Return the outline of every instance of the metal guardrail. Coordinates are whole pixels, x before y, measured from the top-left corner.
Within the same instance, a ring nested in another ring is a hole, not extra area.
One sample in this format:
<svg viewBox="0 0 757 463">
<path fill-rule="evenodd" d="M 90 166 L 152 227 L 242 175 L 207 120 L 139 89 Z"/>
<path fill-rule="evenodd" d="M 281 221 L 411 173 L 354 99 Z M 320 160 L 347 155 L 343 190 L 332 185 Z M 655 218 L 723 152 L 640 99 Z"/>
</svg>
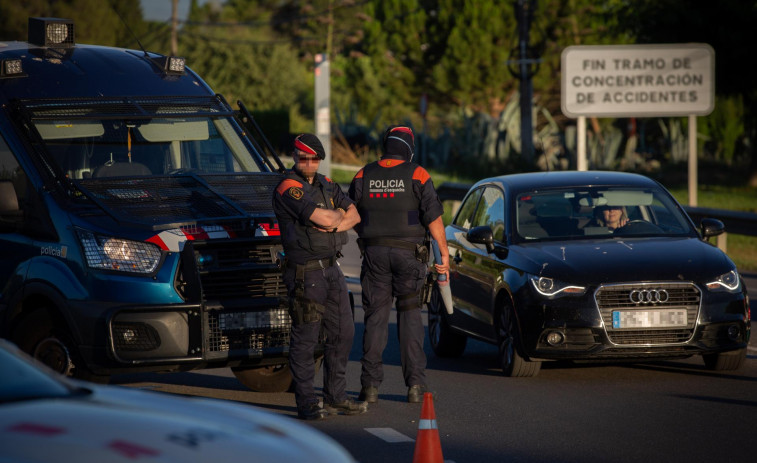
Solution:
<svg viewBox="0 0 757 463">
<path fill-rule="evenodd" d="M 751 236 L 757 236 L 757 213 L 687 206 L 683 206 L 684 209 L 694 222 L 697 225 L 703 217 L 712 218 L 722 221 L 725 226 L 727 233 Z M 442 201 L 449 200 L 461 201 L 472 185 L 450 182 L 446 182 L 437 187 L 437 194 Z M 726 244 L 718 242 L 718 245 L 722 248 Z"/>
</svg>

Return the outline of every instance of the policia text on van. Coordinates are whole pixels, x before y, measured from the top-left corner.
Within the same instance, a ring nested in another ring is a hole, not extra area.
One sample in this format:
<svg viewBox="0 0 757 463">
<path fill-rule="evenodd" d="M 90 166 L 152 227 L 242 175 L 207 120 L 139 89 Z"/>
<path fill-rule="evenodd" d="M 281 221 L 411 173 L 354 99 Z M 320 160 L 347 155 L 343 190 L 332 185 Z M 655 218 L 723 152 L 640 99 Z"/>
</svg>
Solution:
<svg viewBox="0 0 757 463">
<path fill-rule="evenodd" d="M 171 371 L 230 366 L 245 385 L 259 391 L 285 391 L 292 383 L 287 364 L 290 319 L 282 299 L 287 296 L 276 257 L 281 247 L 270 199 L 284 167 L 274 153 L 270 159 L 246 131 L 230 106 L 178 58 L 131 50 L 74 44 L 74 23 L 61 18 L 30 18 L 28 42 L 5 42 L 0 52 L 0 333 L 60 372 L 98 380 L 123 371 Z"/>
</svg>

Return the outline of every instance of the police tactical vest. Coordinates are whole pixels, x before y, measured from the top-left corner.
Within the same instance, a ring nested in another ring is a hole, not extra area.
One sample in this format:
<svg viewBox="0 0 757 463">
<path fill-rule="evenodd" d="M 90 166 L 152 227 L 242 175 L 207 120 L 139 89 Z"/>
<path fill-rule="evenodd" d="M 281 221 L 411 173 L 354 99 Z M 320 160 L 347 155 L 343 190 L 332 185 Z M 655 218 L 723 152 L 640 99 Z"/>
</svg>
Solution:
<svg viewBox="0 0 757 463">
<path fill-rule="evenodd" d="M 393 167 L 381 167 L 377 161 L 366 166 L 363 170 L 363 180 L 362 195 L 358 208 L 361 219 L 362 230 L 360 234 L 360 238 L 393 237 L 401 238 L 410 237 L 421 237 L 425 236 L 426 231 L 419 219 L 419 200 L 413 192 L 413 174 L 419 165 L 411 162 L 405 162 Z"/>
<path fill-rule="evenodd" d="M 286 240 L 285 249 L 301 249 L 310 254 L 312 258 L 330 257 L 335 255 L 347 241 L 347 232 L 329 233 L 313 229 L 314 224 L 310 222 L 305 224 L 295 221 L 292 225 L 295 230 L 294 236 L 282 233 L 282 240 Z M 327 180 L 323 175 L 318 174 L 314 183 L 319 183 L 321 187 L 310 184 L 294 172 L 290 170 L 285 177 L 303 183 L 304 196 L 323 208 L 335 210 L 332 200 L 336 184 Z"/>
</svg>

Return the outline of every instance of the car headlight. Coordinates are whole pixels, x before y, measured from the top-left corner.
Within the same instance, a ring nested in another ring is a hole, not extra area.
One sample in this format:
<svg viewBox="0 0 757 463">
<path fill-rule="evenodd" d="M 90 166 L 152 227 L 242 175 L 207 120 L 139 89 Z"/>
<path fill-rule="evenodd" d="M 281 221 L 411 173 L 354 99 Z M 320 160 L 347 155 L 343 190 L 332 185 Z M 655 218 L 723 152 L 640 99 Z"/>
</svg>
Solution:
<svg viewBox="0 0 757 463">
<path fill-rule="evenodd" d="M 76 230 L 83 249 L 87 264 L 91 268 L 141 274 L 152 274 L 157 268 L 161 258 L 161 252 L 159 247 L 150 243 L 135 241 L 95 234 L 85 230 Z"/>
<path fill-rule="evenodd" d="M 740 281 L 739 276 L 736 270 L 732 270 L 719 276 L 711 282 L 706 283 L 706 287 L 711 291 L 722 291 L 737 292 L 740 288 Z"/>
<path fill-rule="evenodd" d="M 535 290 L 540 294 L 546 297 L 572 296 L 576 296 L 584 294 L 586 288 L 582 286 L 578 286 L 569 284 L 552 278 L 540 276 L 532 276 L 530 280 Z"/>
</svg>

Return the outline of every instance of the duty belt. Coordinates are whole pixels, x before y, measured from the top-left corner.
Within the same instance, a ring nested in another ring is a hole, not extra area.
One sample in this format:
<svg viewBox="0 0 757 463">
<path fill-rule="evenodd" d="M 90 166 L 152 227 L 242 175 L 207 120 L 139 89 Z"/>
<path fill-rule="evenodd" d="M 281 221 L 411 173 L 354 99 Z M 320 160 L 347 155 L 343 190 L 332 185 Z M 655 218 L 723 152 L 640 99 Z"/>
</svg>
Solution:
<svg viewBox="0 0 757 463">
<path fill-rule="evenodd" d="M 289 262 L 290 266 L 298 267 L 302 266 L 304 271 L 306 272 L 314 270 L 318 270 L 328 268 L 336 264 L 337 260 L 337 256 L 332 256 L 330 257 L 310 260 L 305 262 L 304 264 L 297 264 L 293 262 Z"/>
<path fill-rule="evenodd" d="M 398 239 L 383 237 L 377 237 L 373 238 L 359 238 L 358 241 L 359 247 L 362 249 L 369 246 L 382 246 L 405 249 L 411 250 L 415 251 L 418 244 L 408 241 Z"/>
</svg>

